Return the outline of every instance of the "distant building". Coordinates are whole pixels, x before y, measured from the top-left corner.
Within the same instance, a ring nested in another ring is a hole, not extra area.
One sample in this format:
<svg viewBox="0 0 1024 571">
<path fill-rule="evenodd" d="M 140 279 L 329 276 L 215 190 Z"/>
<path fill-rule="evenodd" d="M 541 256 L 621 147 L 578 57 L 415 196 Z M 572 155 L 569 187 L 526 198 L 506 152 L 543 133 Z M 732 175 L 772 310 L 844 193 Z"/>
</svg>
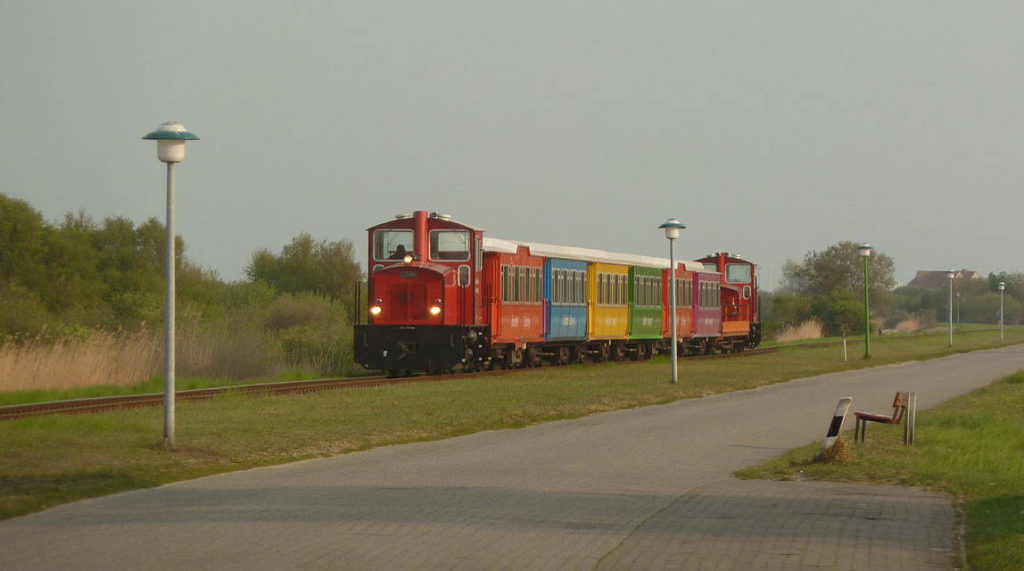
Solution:
<svg viewBox="0 0 1024 571">
<path fill-rule="evenodd" d="M 947 270 L 933 271 L 928 271 L 918 270 L 916 276 L 905 286 L 924 289 L 938 289 L 946 286 L 948 279 L 946 275 Z M 956 271 L 955 275 L 955 279 L 983 279 L 979 272 L 964 269 Z"/>
</svg>

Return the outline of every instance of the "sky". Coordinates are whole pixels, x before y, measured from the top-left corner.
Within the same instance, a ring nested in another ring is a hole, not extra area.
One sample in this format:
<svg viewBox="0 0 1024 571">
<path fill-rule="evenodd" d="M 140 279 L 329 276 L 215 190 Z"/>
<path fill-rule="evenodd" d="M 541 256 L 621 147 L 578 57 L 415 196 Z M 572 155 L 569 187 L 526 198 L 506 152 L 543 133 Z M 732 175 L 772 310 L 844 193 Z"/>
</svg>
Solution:
<svg viewBox="0 0 1024 571">
<path fill-rule="evenodd" d="M 255 250 L 279 250 L 302 232 L 321 240 L 351 240 L 363 257 L 367 228 L 402 213 L 424 210 L 446 213 L 495 237 L 667 257 L 667 242 L 657 225 L 674 216 L 688 225 L 676 245 L 677 256 L 692 259 L 717 251 L 735 252 L 761 265 L 762 286 L 773 287 L 784 263 L 843 240 L 869 243 L 895 260 L 897 281 L 907 283 L 919 269 L 965 268 L 983 272 L 1024 272 L 1024 32 L 1024 2 L 917 1 L 499 1 L 126 1 L 4 0 L 0 5 L 0 109 L 6 134 L 0 140 L 0 193 L 27 201 L 52 223 L 80 210 L 98 220 L 111 216 L 165 220 L 165 171 L 152 142 L 140 138 L 166 120 L 179 121 L 199 136 L 177 169 L 176 230 L 186 243 L 186 256 L 227 280 L 241 279 Z"/>
</svg>

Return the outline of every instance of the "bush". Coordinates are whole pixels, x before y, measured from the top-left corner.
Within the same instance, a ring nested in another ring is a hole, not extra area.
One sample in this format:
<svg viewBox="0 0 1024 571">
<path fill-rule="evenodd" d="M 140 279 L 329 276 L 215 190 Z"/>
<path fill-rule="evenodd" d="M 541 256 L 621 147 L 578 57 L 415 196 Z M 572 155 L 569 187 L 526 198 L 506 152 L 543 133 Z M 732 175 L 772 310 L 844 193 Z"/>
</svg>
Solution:
<svg viewBox="0 0 1024 571">
<path fill-rule="evenodd" d="M 35 293 L 13 284 L 6 286 L 0 286 L 0 340 L 17 336 L 35 337 L 41 333 L 52 318 L 40 299 Z"/>
</svg>

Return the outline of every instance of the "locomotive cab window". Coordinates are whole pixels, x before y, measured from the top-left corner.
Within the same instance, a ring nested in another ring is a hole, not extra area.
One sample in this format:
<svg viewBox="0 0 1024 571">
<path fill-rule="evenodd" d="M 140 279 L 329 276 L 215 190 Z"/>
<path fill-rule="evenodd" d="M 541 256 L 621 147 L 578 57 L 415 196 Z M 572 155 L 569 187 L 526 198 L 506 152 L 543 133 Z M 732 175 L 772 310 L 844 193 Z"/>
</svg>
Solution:
<svg viewBox="0 0 1024 571">
<path fill-rule="evenodd" d="M 469 232 L 464 230 L 432 230 L 430 234 L 430 259 L 434 261 L 470 261 L 470 246 L 471 242 Z"/>
<path fill-rule="evenodd" d="M 414 232 L 411 230 L 378 230 L 374 232 L 374 259 L 378 261 L 395 260 L 402 260 L 406 255 L 414 253 Z"/>
<path fill-rule="evenodd" d="M 730 283 L 751 283 L 751 266 L 748 264 L 733 263 L 726 266 L 726 281 Z"/>
</svg>

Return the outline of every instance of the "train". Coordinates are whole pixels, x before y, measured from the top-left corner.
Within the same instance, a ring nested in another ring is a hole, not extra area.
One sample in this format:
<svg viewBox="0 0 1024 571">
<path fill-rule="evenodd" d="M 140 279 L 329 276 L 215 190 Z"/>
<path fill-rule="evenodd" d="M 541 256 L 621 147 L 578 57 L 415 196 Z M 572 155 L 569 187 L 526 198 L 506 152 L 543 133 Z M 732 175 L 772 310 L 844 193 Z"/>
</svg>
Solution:
<svg viewBox="0 0 1024 571">
<path fill-rule="evenodd" d="M 757 265 L 734 254 L 718 253 L 693 261 L 676 261 L 675 268 L 664 258 L 489 237 L 480 229 L 435 212 L 414 211 L 368 228 L 366 312 L 354 329 L 354 360 L 369 370 L 381 370 L 392 376 L 417 372 L 436 373 L 608 361 L 639 360 L 675 350 L 679 356 L 743 351 L 761 344 Z M 671 334 L 671 277 L 675 271 L 677 336 Z"/>
</svg>

